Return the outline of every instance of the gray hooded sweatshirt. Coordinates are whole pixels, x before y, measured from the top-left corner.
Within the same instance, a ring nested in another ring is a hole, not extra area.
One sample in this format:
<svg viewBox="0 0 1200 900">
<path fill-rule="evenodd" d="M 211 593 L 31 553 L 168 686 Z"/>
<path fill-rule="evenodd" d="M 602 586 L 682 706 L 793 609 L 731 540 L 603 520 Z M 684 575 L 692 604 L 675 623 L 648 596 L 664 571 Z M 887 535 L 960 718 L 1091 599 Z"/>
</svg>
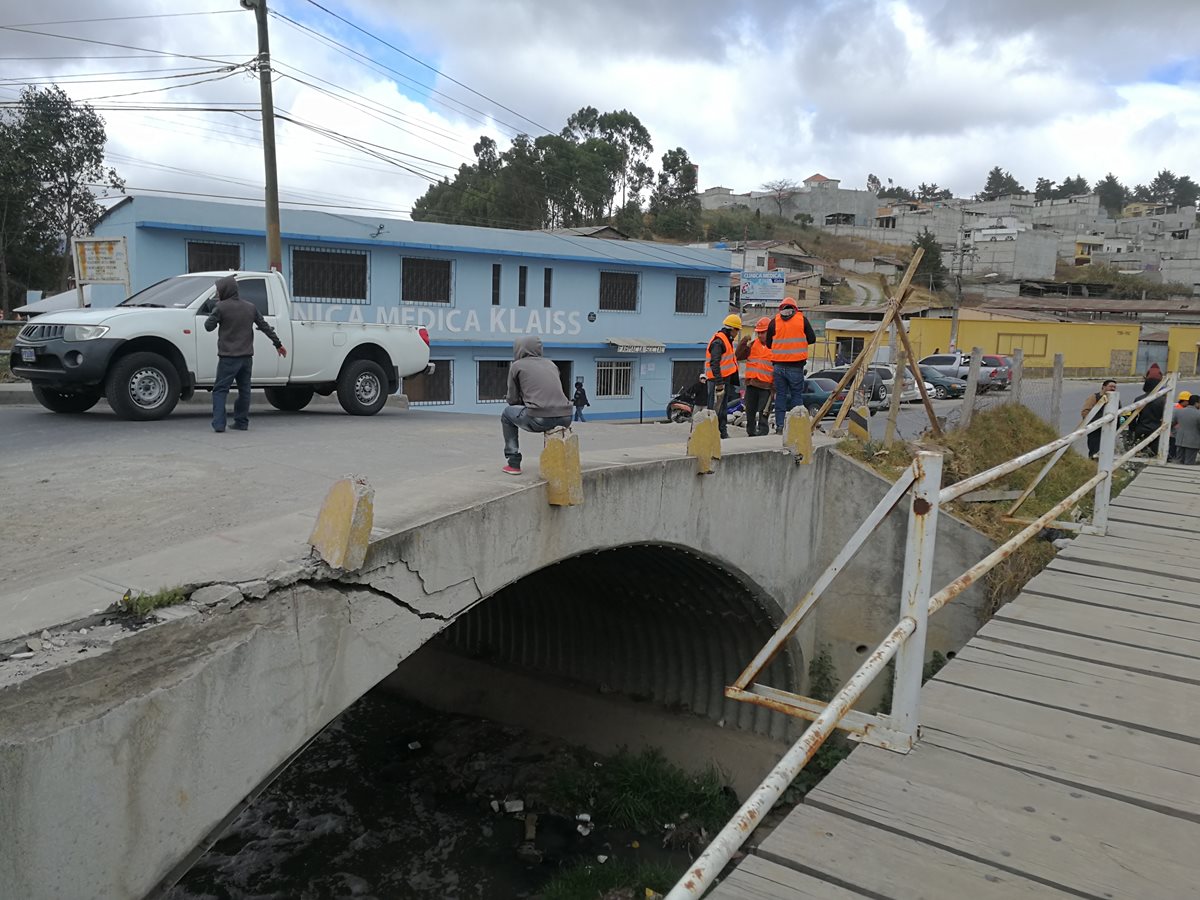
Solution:
<svg viewBox="0 0 1200 900">
<path fill-rule="evenodd" d="M 507 401 L 509 405 L 522 405 L 526 407 L 530 415 L 541 418 L 572 416 L 573 409 L 562 388 L 559 370 L 553 361 L 543 357 L 543 347 L 541 338 L 536 336 L 523 336 L 514 341 L 514 361 L 510 366 L 507 387 Z"/>
</svg>

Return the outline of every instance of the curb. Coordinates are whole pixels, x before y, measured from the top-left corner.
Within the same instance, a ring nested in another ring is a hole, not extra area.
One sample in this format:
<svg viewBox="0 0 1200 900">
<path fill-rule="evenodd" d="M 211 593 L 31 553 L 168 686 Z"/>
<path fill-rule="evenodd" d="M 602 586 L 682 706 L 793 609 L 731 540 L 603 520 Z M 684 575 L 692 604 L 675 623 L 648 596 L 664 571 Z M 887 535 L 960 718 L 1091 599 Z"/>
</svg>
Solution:
<svg viewBox="0 0 1200 900">
<path fill-rule="evenodd" d="M 40 406 L 34 396 L 31 386 L 25 383 L 0 384 L 0 406 L 15 405 Z M 180 401 L 190 404 L 211 405 L 211 393 L 200 389 L 187 401 Z M 409 400 L 404 394 L 388 396 L 387 406 L 399 409 L 409 409 Z M 338 405 L 338 400 L 335 393 L 328 396 L 315 395 L 310 405 Z"/>
</svg>

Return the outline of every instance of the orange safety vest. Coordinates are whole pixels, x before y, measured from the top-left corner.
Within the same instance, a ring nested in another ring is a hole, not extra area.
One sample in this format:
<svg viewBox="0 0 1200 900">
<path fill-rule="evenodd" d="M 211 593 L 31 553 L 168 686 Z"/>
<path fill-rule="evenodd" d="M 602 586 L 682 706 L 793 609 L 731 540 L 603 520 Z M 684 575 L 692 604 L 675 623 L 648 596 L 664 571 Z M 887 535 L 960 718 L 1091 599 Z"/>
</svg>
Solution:
<svg viewBox="0 0 1200 900">
<path fill-rule="evenodd" d="M 706 349 L 706 374 L 709 379 L 719 378 L 728 378 L 737 372 L 738 368 L 733 346 L 727 335 L 722 331 L 718 331 L 710 341 L 709 346 L 716 339 L 720 339 L 725 346 L 721 356 L 719 373 L 713 373 L 711 359 Z"/>
<path fill-rule="evenodd" d="M 751 344 L 749 355 L 746 361 L 746 378 L 751 381 L 764 382 L 768 385 L 773 384 L 774 375 L 773 370 L 773 357 L 772 350 L 756 338 Z"/>
<path fill-rule="evenodd" d="M 774 362 L 787 363 L 805 362 L 808 357 L 808 343 L 805 332 L 805 321 L 803 313 L 798 312 L 789 319 L 784 319 L 779 314 L 775 318 L 775 329 L 771 349 Z"/>
</svg>

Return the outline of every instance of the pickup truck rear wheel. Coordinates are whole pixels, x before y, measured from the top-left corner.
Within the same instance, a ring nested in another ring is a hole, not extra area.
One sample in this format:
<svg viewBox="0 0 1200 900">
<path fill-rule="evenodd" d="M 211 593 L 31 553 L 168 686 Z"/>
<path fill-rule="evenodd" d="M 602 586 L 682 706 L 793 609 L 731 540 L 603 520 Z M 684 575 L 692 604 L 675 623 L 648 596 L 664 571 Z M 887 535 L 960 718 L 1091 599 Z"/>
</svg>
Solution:
<svg viewBox="0 0 1200 900">
<path fill-rule="evenodd" d="M 106 394 L 110 405 L 119 418 L 140 421 L 158 420 L 167 416 L 175 407 L 179 399 L 181 386 L 178 372 L 170 362 L 159 354 L 148 352 L 134 352 L 117 360 L 110 369 L 106 385 Z"/>
<path fill-rule="evenodd" d="M 266 400 L 275 408 L 282 411 L 294 412 L 302 410 L 307 406 L 314 396 L 314 391 L 311 387 L 295 386 L 287 387 L 265 387 Z"/>
<path fill-rule="evenodd" d="M 86 412 L 96 405 L 102 395 L 101 391 L 97 389 L 79 393 L 67 393 L 34 384 L 32 388 L 33 393 L 38 402 L 47 409 L 57 413 L 75 414 Z"/>
<path fill-rule="evenodd" d="M 377 414 L 387 402 L 387 377 L 382 367 L 369 359 L 359 359 L 346 364 L 338 378 L 337 391 L 339 402 L 348 414 L 365 416 Z"/>
</svg>

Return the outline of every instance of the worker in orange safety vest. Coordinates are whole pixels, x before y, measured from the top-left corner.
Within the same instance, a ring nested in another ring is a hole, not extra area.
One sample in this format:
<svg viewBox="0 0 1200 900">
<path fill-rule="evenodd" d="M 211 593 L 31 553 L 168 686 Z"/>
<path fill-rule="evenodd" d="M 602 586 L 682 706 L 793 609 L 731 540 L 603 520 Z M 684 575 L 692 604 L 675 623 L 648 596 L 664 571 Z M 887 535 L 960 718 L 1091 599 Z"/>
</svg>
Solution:
<svg viewBox="0 0 1200 900">
<path fill-rule="evenodd" d="M 772 351 L 762 341 L 771 321 L 770 317 L 761 317 L 756 324 L 753 337 L 742 338 L 736 349 L 735 356 L 740 361 L 745 360 L 745 406 L 747 435 L 751 437 L 769 434 L 768 413 L 774 382 Z"/>
<path fill-rule="evenodd" d="M 796 302 L 789 297 L 780 302 L 778 313 L 771 321 L 764 335 L 764 343 L 772 351 L 775 396 L 775 426 L 777 433 L 782 431 L 787 410 L 803 406 L 804 378 L 809 346 L 815 343 L 816 337 L 812 325 L 798 309 Z"/>
<path fill-rule="evenodd" d="M 708 407 L 717 413 L 720 435 L 723 439 L 728 437 L 727 410 L 729 395 L 739 383 L 737 362 L 733 343 L 743 326 L 739 315 L 730 314 L 723 321 L 722 328 L 715 333 L 708 346 L 705 371 L 708 385 Z"/>
</svg>

